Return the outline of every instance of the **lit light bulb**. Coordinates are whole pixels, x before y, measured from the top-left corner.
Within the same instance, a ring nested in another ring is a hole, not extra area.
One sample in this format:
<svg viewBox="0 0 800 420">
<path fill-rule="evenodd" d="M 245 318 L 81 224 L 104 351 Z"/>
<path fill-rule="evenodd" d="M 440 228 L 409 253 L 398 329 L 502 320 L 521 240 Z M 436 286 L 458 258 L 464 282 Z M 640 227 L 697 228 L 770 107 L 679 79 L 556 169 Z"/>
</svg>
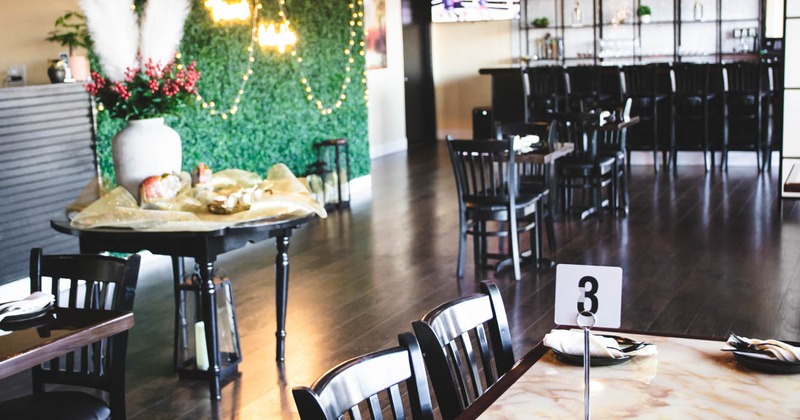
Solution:
<svg viewBox="0 0 800 420">
<path fill-rule="evenodd" d="M 248 0 L 241 0 L 237 1 L 233 0 L 207 0 L 203 3 L 211 12 L 212 19 L 214 22 L 238 20 L 245 20 L 249 18 L 251 12 Z"/>
</svg>

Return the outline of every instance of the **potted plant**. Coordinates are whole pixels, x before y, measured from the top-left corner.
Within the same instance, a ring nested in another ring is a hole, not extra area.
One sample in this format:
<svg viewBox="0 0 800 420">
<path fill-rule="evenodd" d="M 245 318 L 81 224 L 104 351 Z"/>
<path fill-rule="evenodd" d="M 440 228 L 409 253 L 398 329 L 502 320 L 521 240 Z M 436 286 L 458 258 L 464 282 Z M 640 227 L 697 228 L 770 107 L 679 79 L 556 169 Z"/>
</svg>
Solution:
<svg viewBox="0 0 800 420">
<path fill-rule="evenodd" d="M 76 48 L 80 47 L 88 50 L 91 44 L 91 40 L 86 25 L 85 18 L 80 12 L 70 11 L 55 20 L 55 29 L 50 32 L 46 40 L 68 47 L 69 54 L 68 63 L 73 78 L 80 81 L 86 81 L 89 77 L 89 63 L 86 55 L 81 55 L 76 53 Z"/>
<path fill-rule="evenodd" d="M 549 19 L 546 17 L 539 17 L 541 18 L 537 18 L 532 21 L 532 25 L 537 28 L 544 28 L 548 26 L 549 24 Z"/>
<path fill-rule="evenodd" d="M 646 24 L 651 22 L 651 9 L 649 6 L 645 5 L 640 5 L 637 9 L 637 15 L 640 19 L 641 22 Z"/>
</svg>

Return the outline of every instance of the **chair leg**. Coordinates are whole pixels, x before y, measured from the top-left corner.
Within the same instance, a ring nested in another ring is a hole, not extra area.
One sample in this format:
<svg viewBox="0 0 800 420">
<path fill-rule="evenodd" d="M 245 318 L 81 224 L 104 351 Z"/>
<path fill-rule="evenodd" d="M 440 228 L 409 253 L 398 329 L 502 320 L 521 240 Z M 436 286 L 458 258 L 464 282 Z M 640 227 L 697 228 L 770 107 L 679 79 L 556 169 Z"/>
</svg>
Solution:
<svg viewBox="0 0 800 420">
<path fill-rule="evenodd" d="M 483 236 L 482 233 L 482 222 L 476 221 L 473 226 L 473 240 L 474 262 L 475 267 L 484 266 L 482 247 Z"/>
<path fill-rule="evenodd" d="M 631 172 L 631 151 L 630 146 L 628 146 L 626 151 L 626 155 L 627 173 L 630 174 Z"/>
<path fill-rule="evenodd" d="M 617 176 L 618 172 L 618 164 L 616 158 L 612 164 L 611 183 L 610 182 L 609 202 L 609 208 L 611 216 L 615 215 L 616 211 L 618 207 L 618 188 L 619 188 Z M 602 190 L 601 192 L 601 201 L 602 199 Z"/>
<path fill-rule="evenodd" d="M 543 214 L 544 205 L 541 197 L 536 203 L 534 231 L 530 233 L 530 245 L 532 254 L 536 264 L 537 264 L 543 255 L 542 228 L 544 219 Z"/>
<path fill-rule="evenodd" d="M 546 209 L 544 214 L 545 224 L 548 242 L 548 246 L 551 254 L 555 253 L 557 249 L 557 245 L 555 236 L 554 221 L 551 209 Z"/>
<path fill-rule="evenodd" d="M 594 176 L 592 182 L 592 187 L 593 203 L 595 207 L 598 217 L 598 222 L 601 223 L 603 222 L 602 194 L 602 180 L 600 176 Z"/>
<path fill-rule="evenodd" d="M 658 145 L 658 140 L 657 117 L 657 108 L 654 104 L 652 111 L 652 115 L 653 139 L 653 148 L 654 170 L 657 174 L 659 170 L 659 166 L 657 157 L 659 148 Z"/>
<path fill-rule="evenodd" d="M 459 242 L 459 246 L 457 268 L 457 278 L 463 278 L 465 266 L 466 258 L 466 249 L 467 231 L 466 220 L 462 219 L 460 222 Z M 477 259 L 476 262 L 477 265 Z"/>
<path fill-rule="evenodd" d="M 762 158 L 761 154 L 762 150 L 761 120 L 761 111 L 760 106 L 757 109 L 755 117 L 756 133 L 756 152 L 758 172 L 760 173 L 764 169 L 764 165 L 762 165 Z"/>
<path fill-rule="evenodd" d="M 675 120 L 675 112 L 673 108 L 672 114 L 673 114 L 670 133 L 670 159 L 672 166 L 673 173 L 677 173 L 677 150 L 675 136 L 676 127 Z"/>
<path fill-rule="evenodd" d="M 517 225 L 516 215 L 514 213 L 515 210 L 509 210 L 510 215 L 508 225 L 508 232 L 510 245 L 510 249 L 509 251 L 511 255 L 514 275 L 515 280 L 519 281 L 521 279 L 520 258 Z"/>
<path fill-rule="evenodd" d="M 703 128 L 704 132 L 703 143 L 703 152 L 705 172 L 709 172 L 708 159 L 708 154 L 709 148 L 708 144 L 709 126 L 707 104 L 706 102 L 706 108 L 704 109 L 703 120 Z M 713 158 L 714 158 L 712 153 L 712 166 L 713 164 Z"/>
</svg>

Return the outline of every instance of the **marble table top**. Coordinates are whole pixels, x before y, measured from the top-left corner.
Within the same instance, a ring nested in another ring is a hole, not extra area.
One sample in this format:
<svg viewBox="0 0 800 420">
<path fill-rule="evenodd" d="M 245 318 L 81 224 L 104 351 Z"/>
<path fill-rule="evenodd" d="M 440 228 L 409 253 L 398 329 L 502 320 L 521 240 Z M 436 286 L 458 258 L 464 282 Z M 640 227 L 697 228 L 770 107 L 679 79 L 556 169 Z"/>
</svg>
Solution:
<svg viewBox="0 0 800 420">
<path fill-rule="evenodd" d="M 719 341 L 631 334 L 623 334 L 628 337 L 657 344 L 658 355 L 650 357 L 635 357 L 624 364 L 591 368 L 591 415 L 595 419 L 616 418 L 754 418 L 754 413 L 773 418 L 800 418 L 800 374 L 786 375 L 755 372 L 739 365 L 730 353 L 720 351 L 724 343 Z M 561 363 L 550 350 L 501 395 L 479 418 L 484 419 L 584 418 L 583 388 L 583 367 Z"/>
</svg>

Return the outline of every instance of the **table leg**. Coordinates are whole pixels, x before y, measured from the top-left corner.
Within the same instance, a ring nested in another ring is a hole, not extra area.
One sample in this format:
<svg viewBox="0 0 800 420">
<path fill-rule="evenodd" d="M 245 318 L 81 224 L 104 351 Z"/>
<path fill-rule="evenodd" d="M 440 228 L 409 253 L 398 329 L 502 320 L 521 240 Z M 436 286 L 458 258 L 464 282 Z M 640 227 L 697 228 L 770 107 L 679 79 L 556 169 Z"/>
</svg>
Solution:
<svg viewBox="0 0 800 420">
<path fill-rule="evenodd" d="M 209 366 L 207 371 L 208 375 L 210 395 L 211 399 L 221 400 L 220 387 L 220 363 L 219 346 L 217 334 L 216 295 L 216 291 L 213 279 L 213 262 L 197 260 L 199 268 L 199 274 L 201 278 L 201 289 L 203 305 L 203 317 Z"/>
<path fill-rule="evenodd" d="M 174 325 L 174 338 L 173 365 L 176 372 L 182 367 L 179 358 L 179 354 L 186 351 L 188 347 L 187 324 L 185 311 L 186 307 L 185 302 L 185 291 L 179 287 L 182 283 L 184 278 L 184 261 L 183 257 L 171 256 L 174 282 L 175 316 Z"/>
<path fill-rule="evenodd" d="M 280 363 L 284 362 L 285 338 L 286 334 L 285 327 L 286 312 L 288 288 L 289 264 L 288 250 L 289 246 L 289 235 L 284 232 L 276 236 L 277 253 L 275 261 L 276 301 L 276 317 L 277 321 L 276 342 L 276 361 Z"/>
</svg>

